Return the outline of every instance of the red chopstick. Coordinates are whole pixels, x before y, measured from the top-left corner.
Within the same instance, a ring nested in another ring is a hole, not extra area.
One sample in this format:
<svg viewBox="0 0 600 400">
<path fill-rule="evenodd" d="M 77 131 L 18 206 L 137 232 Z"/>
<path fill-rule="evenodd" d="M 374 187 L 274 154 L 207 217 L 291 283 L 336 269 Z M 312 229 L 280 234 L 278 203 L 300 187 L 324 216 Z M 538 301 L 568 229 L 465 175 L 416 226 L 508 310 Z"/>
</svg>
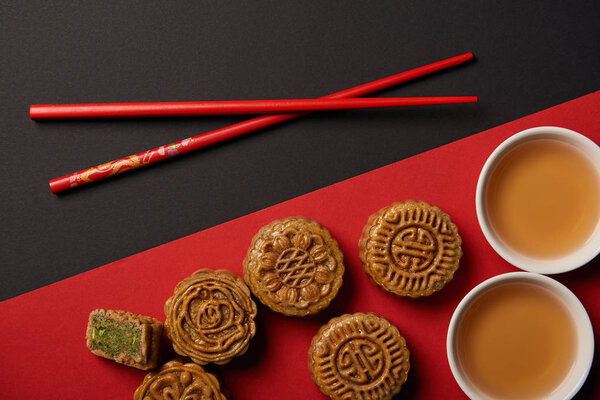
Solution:
<svg viewBox="0 0 600 400">
<path fill-rule="evenodd" d="M 305 115 L 301 113 L 264 115 L 206 133 L 110 162 L 58 178 L 52 179 L 49 183 L 50 188 L 53 193 L 57 193 L 104 179 L 118 174 L 162 161 L 169 158 L 183 154 L 226 140 L 296 118 Z M 460 55 L 368 83 L 332 94 L 325 97 L 330 99 L 351 98 L 363 96 L 454 66 L 461 64 L 474 58 L 473 52 Z"/>
<path fill-rule="evenodd" d="M 245 114 L 307 112 L 331 110 L 390 107 L 394 107 L 476 102 L 478 97 L 470 96 L 457 96 L 453 97 L 410 97 L 376 98 L 311 99 L 254 100 L 232 101 L 163 102 L 123 103 L 58 104 L 30 105 L 30 118 L 36 120 L 60 119 L 103 118 L 147 117 L 197 116 L 208 115 Z"/>
</svg>

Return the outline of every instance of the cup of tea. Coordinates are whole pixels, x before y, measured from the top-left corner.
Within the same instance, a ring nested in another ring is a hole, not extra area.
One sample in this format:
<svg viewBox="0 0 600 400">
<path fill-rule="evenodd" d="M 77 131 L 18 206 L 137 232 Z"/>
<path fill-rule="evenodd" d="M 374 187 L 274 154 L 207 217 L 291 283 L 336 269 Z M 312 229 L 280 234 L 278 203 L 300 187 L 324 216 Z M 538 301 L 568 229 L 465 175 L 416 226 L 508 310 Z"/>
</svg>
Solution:
<svg viewBox="0 0 600 400">
<path fill-rule="evenodd" d="M 479 223 L 485 237 L 494 250 L 508 262 L 523 270 L 545 274 L 561 273 L 577 268 L 587 263 L 600 253 L 600 147 L 583 135 L 565 128 L 546 126 L 528 129 L 511 136 L 496 148 L 488 158 L 479 177 L 476 194 L 476 210 Z"/>
<path fill-rule="evenodd" d="M 470 291 L 458 305 L 450 321 L 447 337 L 447 355 L 452 374 L 464 393 L 472 399 L 505 399 L 509 398 L 546 399 L 570 399 L 577 393 L 587 378 L 593 360 L 594 348 L 593 329 L 588 315 L 583 305 L 571 291 L 556 280 L 540 274 L 525 272 L 513 272 L 496 276 L 483 282 Z"/>
</svg>

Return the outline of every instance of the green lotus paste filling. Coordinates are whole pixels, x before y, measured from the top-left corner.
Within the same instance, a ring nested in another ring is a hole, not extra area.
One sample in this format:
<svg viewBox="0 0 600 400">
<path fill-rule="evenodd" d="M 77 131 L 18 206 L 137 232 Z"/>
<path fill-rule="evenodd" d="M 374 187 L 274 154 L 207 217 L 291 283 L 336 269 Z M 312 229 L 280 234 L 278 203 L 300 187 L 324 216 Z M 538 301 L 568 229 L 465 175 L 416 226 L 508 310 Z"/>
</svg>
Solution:
<svg viewBox="0 0 600 400">
<path fill-rule="evenodd" d="M 103 351 L 111 357 L 114 358 L 121 353 L 125 352 L 133 356 L 137 356 L 140 352 L 141 336 L 141 330 L 139 326 L 132 322 L 123 322 L 108 318 L 102 314 L 97 314 L 93 316 L 89 335 L 91 340 L 90 347 L 95 350 Z"/>
</svg>

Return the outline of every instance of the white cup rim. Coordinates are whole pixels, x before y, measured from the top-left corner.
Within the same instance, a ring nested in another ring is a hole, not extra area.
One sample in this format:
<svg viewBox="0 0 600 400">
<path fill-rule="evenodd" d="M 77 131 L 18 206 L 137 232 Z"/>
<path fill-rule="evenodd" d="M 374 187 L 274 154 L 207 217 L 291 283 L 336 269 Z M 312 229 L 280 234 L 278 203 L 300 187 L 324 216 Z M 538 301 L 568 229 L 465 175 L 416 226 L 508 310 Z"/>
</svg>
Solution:
<svg viewBox="0 0 600 400">
<path fill-rule="evenodd" d="M 550 394 L 543 396 L 547 400 L 569 399 L 576 395 L 586 380 L 592 365 L 594 353 L 594 335 L 590 319 L 584 307 L 574 293 L 561 283 L 549 277 L 539 274 L 527 272 L 512 272 L 495 276 L 481 283 L 472 289 L 461 301 L 455 310 L 449 324 L 446 344 L 447 356 L 451 371 L 456 381 L 465 394 L 472 399 L 483 400 L 492 400 L 493 398 L 480 391 L 468 378 L 461 368 L 456 348 L 457 335 L 459 326 L 465 313 L 474 301 L 486 292 L 501 285 L 513 283 L 526 283 L 536 285 L 551 291 L 564 303 L 574 322 L 577 338 L 577 352 L 572 369 L 560 386 Z"/>
<path fill-rule="evenodd" d="M 482 169 L 478 180 L 476 192 L 476 212 L 480 227 L 486 239 L 493 249 L 504 259 L 511 264 L 523 270 L 543 274 L 553 274 L 567 272 L 583 266 L 600 254 L 600 219 L 590 238 L 585 244 L 576 250 L 563 256 L 545 259 L 535 258 L 522 254 L 504 243 L 495 233 L 488 220 L 485 203 L 486 187 L 492 172 L 502 157 L 519 145 L 531 140 L 548 139 L 555 139 L 575 146 L 591 160 L 600 177 L 600 147 L 588 138 L 581 134 L 566 128 L 550 126 L 540 126 L 522 131 L 513 135 L 501 143 L 489 156 Z"/>
</svg>

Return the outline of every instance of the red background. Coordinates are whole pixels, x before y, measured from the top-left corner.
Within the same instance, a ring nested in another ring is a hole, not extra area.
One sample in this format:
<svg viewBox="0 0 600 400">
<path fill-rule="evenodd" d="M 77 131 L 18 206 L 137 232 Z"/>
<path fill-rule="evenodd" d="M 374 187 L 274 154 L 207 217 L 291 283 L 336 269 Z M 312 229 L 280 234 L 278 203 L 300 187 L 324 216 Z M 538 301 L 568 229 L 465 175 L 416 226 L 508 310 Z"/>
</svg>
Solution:
<svg viewBox="0 0 600 400">
<path fill-rule="evenodd" d="M 164 319 L 163 305 L 177 283 L 200 267 L 226 268 L 242 275 L 242 262 L 252 237 L 259 228 L 275 219 L 296 215 L 307 217 L 321 222 L 338 241 L 345 256 L 346 272 L 342 289 L 330 307 L 318 316 L 290 319 L 259 306 L 257 335 L 252 341 L 248 353 L 229 364 L 217 368 L 235 400 L 280 398 L 301 399 L 323 397 L 311 380 L 307 367 L 307 351 L 312 337 L 329 318 L 347 312 L 375 312 L 388 318 L 405 336 L 411 352 L 411 371 L 399 398 L 464 398 L 452 376 L 446 358 L 445 342 L 447 326 L 453 311 L 460 300 L 472 287 L 491 276 L 516 270 L 493 252 L 480 231 L 475 214 L 475 189 L 480 170 L 491 151 L 511 134 L 534 126 L 553 125 L 573 129 L 600 143 L 600 91 L 583 97 L 305 195 L 0 303 L 0 357 L 4 365 L 0 377 L 0 395 L 3 399 L 56 398 L 117 399 L 130 397 L 146 373 L 93 356 L 86 348 L 84 337 L 88 313 L 95 308 L 123 309 Z M 440 207 L 452 217 L 463 239 L 464 256 L 453 281 L 440 292 L 428 298 L 416 300 L 400 299 L 379 290 L 366 277 L 359 260 L 357 242 L 369 215 L 389 204 L 408 199 L 425 200 Z M 556 277 L 577 295 L 588 311 L 597 336 L 600 322 L 600 276 L 596 271 L 599 262 L 597 258 L 585 267 Z M 596 383 L 600 374 L 597 356 L 591 373 L 581 393 L 582 397 L 598 397 L 600 390 Z M 137 232 L 115 232 L 124 238 Z"/>
</svg>

